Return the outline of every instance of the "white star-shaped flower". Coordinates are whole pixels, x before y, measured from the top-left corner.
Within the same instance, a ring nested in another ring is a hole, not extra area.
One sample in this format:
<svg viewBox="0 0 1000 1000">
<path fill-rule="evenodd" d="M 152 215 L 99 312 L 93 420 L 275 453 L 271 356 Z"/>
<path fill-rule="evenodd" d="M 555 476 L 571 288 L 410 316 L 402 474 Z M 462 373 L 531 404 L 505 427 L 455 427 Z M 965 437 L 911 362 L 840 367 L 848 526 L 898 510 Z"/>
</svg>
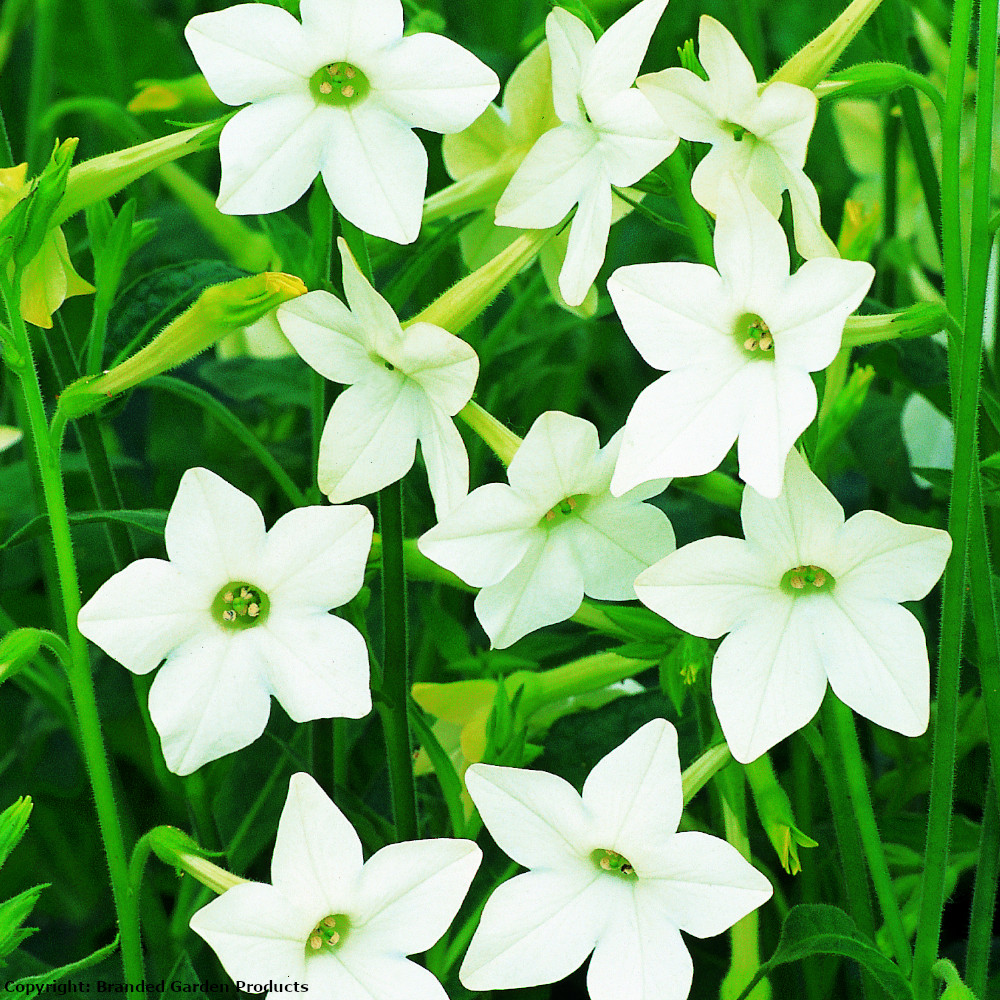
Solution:
<svg viewBox="0 0 1000 1000">
<path fill-rule="evenodd" d="M 565 301 L 573 307 L 582 303 L 603 262 L 612 216 L 612 185 L 625 188 L 639 180 L 672 152 L 678 140 L 642 94 L 632 86 L 654 30 L 668 0 L 643 0 L 612 25 L 596 43 L 586 24 L 559 6 L 545 20 L 552 66 L 553 103 L 561 124 L 540 136 L 526 156 L 497 204 L 496 224 L 531 229 L 544 229 L 560 224 L 574 206 L 578 206 L 571 222 L 565 261 L 558 280 Z"/>
<path fill-rule="evenodd" d="M 836 697 L 879 726 L 913 737 L 927 728 L 929 708 L 929 667 L 925 636 L 917 619 L 899 603 L 923 599 L 941 575 L 952 545 L 946 531 L 898 522 L 877 511 L 862 511 L 845 521 L 842 507 L 793 450 L 788 457 L 782 495 L 768 500 L 749 487 L 743 492 L 742 519 L 746 540 L 717 536 L 688 544 L 643 573 L 635 583 L 640 600 L 673 624 L 694 635 L 713 638 L 729 633 L 717 651 L 712 668 L 712 697 L 729 746 L 736 760 L 749 762 L 810 721 L 819 708 L 829 682 Z"/>
<path fill-rule="evenodd" d="M 253 983 L 274 983 L 276 987 L 304 984 L 314 996 L 343 1000 L 448 1000 L 444 989 L 431 973 L 405 957 L 431 948 L 453 920 L 481 861 L 481 850 L 469 840 L 433 839 L 387 845 L 363 864 L 361 842 L 349 821 L 308 774 L 296 773 L 290 780 L 288 797 L 280 819 L 271 868 L 273 884 L 250 882 L 234 886 L 193 915 L 190 927 L 210 944 L 232 979 Z M 271 1000 L 283 1000 L 289 995 L 278 987 L 267 994 Z"/>
<path fill-rule="evenodd" d="M 640 393 L 628 418 L 612 489 L 616 494 L 652 478 L 706 474 L 717 467 L 737 438 L 740 475 L 762 495 L 775 497 L 780 490 L 786 455 L 817 413 L 816 390 L 809 373 L 829 366 L 840 348 L 845 321 L 862 300 L 875 274 L 869 263 L 826 258 L 808 261 L 791 276 L 787 243 L 781 227 L 744 185 L 727 179 L 721 190 L 714 244 L 718 270 L 690 262 L 638 264 L 617 269 L 609 280 L 608 289 L 629 338 L 650 366 L 669 372 Z"/>
<path fill-rule="evenodd" d="M 343 262 L 343 281 L 349 308 L 328 292 L 314 291 L 298 298 L 293 309 L 278 308 L 279 327 L 303 359 L 326 379 L 350 385 L 335 401 L 322 434 L 318 464 L 318 486 L 335 503 L 366 496 L 402 478 L 412 466 L 419 439 L 438 516 L 442 516 L 467 495 L 469 480 L 468 455 L 452 417 L 470 401 L 478 374 L 479 359 L 472 348 L 458 337 L 430 323 L 416 322 L 404 329 L 390 306 L 363 277 L 343 240 L 338 240 Z"/>
<path fill-rule="evenodd" d="M 419 231 L 427 173 L 427 155 L 413 127 L 444 133 L 460 131 L 474 121 L 498 92 L 499 82 L 494 72 L 455 42 L 433 33 L 419 33 L 403 37 L 403 12 L 400 0 L 301 0 L 301 23 L 282 8 L 262 3 L 242 4 L 192 18 L 184 34 L 215 95 L 229 105 L 250 104 L 227 123 L 219 139 L 222 173 L 218 206 L 232 215 L 279 211 L 299 199 L 319 172 L 337 210 L 364 231 L 402 243 L 412 243 Z"/>
<path fill-rule="evenodd" d="M 148 557 L 134 562 L 107 581 L 84 606 L 79 615 L 80 632 L 132 672 L 145 675 L 166 659 L 150 690 L 149 708 L 169 769 L 183 775 L 255 741 L 265 729 L 272 694 L 295 722 L 332 717 L 363 718 L 371 709 L 367 648 L 356 627 L 327 612 L 353 598 L 361 588 L 373 530 L 373 518 L 364 506 L 299 508 L 286 514 L 267 532 L 257 503 L 208 469 L 196 468 L 185 472 L 166 522 L 165 541 L 169 561 Z"/>
<path fill-rule="evenodd" d="M 692 175 L 692 195 L 704 207 L 715 215 L 720 209 L 720 180 L 730 173 L 743 179 L 776 219 L 781 212 L 783 191 L 789 191 L 797 250 L 804 258 L 835 256 L 839 254 L 822 227 L 817 191 L 803 170 L 808 142 L 816 116 L 817 98 L 809 89 L 781 81 L 759 86 L 752 66 L 728 30 L 714 18 L 702 14 L 699 25 L 699 58 L 709 77 L 707 81 L 684 68 L 671 68 L 641 77 L 636 84 L 670 127 L 685 139 L 713 145 Z"/>
<path fill-rule="evenodd" d="M 572 973 L 593 950 L 586 980 L 591 1000 L 684 1000 L 690 990 L 693 964 L 679 931 L 702 937 L 716 936 L 771 897 L 772 885 L 727 842 L 700 832 L 677 832 L 683 805 L 676 730 L 662 718 L 648 723 L 594 766 L 583 787 L 582 798 L 566 780 L 545 772 L 475 764 L 466 773 L 468 789 L 493 839 L 512 859 L 531 870 L 501 885 L 489 899 L 460 971 L 461 982 L 471 990 L 508 989 L 555 982 Z"/>
<path fill-rule="evenodd" d="M 475 611 L 494 648 L 504 648 L 538 628 L 568 619 L 579 609 L 585 594 L 598 600 L 621 601 L 634 599 L 633 583 L 639 572 L 676 547 L 672 528 L 664 512 L 641 501 L 663 490 L 663 482 L 651 483 L 619 499 L 610 495 L 609 485 L 621 438 L 621 431 L 601 450 L 596 428 L 586 420 L 558 411 L 547 411 L 535 421 L 508 467 L 509 484 L 494 483 L 478 487 L 449 515 L 417 541 L 421 552 L 471 585 L 482 588 L 475 599 Z"/>
</svg>

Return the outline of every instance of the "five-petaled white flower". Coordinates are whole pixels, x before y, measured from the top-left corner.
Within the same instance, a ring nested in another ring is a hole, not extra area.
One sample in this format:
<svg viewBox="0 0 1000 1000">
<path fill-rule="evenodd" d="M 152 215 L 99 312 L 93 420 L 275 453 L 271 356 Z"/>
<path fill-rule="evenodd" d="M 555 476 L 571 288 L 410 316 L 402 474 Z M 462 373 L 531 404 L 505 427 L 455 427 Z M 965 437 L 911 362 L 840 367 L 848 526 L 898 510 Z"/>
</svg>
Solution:
<svg viewBox="0 0 1000 1000">
<path fill-rule="evenodd" d="M 495 73 L 469 52 L 445 37 L 424 32 L 403 37 L 403 12 L 400 0 L 301 0 L 301 24 L 286 10 L 264 3 L 243 4 L 192 18 L 184 34 L 214 93 L 228 105 L 251 103 L 226 124 L 219 139 L 222 173 L 218 206 L 232 215 L 279 211 L 299 199 L 319 172 L 337 210 L 364 231 L 402 243 L 411 243 L 419 233 L 428 157 L 413 127 L 448 133 L 466 128 L 487 106 L 500 87 Z"/>
<path fill-rule="evenodd" d="M 356 627 L 327 612 L 353 598 L 361 588 L 373 531 L 372 515 L 363 506 L 300 508 L 285 514 L 268 532 L 255 501 L 210 471 L 197 467 L 185 472 L 166 522 L 165 541 L 169 561 L 149 557 L 134 562 L 107 581 L 79 612 L 79 631 L 134 673 L 147 674 L 166 658 L 150 690 L 149 708 L 169 769 L 183 775 L 255 741 L 265 729 L 273 694 L 296 723 L 336 716 L 363 718 L 371 709 L 367 648 Z"/>
<path fill-rule="evenodd" d="M 664 512 L 641 501 L 661 491 L 663 483 L 650 483 L 622 498 L 613 498 L 608 490 L 622 432 L 600 450 L 597 429 L 585 419 L 550 410 L 537 418 L 507 469 L 510 485 L 495 483 L 476 488 L 453 512 L 418 540 L 420 551 L 480 590 L 474 603 L 477 616 L 495 648 L 506 647 L 533 630 L 570 618 L 579 608 L 585 595 L 614 602 L 634 599 L 633 583 L 638 573 L 675 547 L 674 533 Z"/>
<path fill-rule="evenodd" d="M 669 372 L 642 392 L 629 415 L 612 489 L 616 494 L 652 478 L 705 474 L 716 468 L 737 438 L 740 475 L 761 494 L 775 498 L 780 490 L 786 455 L 817 412 L 816 390 L 809 373 L 829 366 L 839 350 L 846 318 L 861 302 L 875 274 L 870 263 L 827 258 L 808 261 L 790 276 L 788 246 L 781 227 L 744 185 L 729 179 L 722 187 L 714 243 L 718 269 L 689 262 L 638 264 L 617 269 L 609 281 L 609 291 L 627 334 L 649 365 Z"/>
<path fill-rule="evenodd" d="M 882 726 L 911 737 L 928 727 L 929 669 L 925 636 L 917 619 L 899 603 L 923 598 L 941 575 L 952 545 L 945 531 L 898 522 L 876 511 L 862 511 L 845 522 L 843 508 L 810 470 L 796 450 L 788 456 L 782 495 L 774 501 L 747 487 L 741 506 L 745 540 L 717 536 L 688 544 L 640 575 L 634 586 L 641 601 L 675 625 L 695 635 L 713 639 L 729 632 L 716 654 L 712 669 L 712 695 L 721 725 L 735 759 L 749 763 L 810 720 L 820 707 L 829 681 L 835 695 L 861 715 Z"/>
<path fill-rule="evenodd" d="M 504 852 L 530 870 L 501 885 L 489 899 L 460 971 L 461 982 L 472 990 L 509 989 L 558 981 L 580 966 L 592 950 L 586 983 L 592 1000 L 685 1000 L 692 981 L 692 961 L 679 931 L 699 937 L 716 936 L 771 897 L 772 885 L 727 842 L 700 832 L 677 832 L 683 805 L 676 730 L 665 720 L 652 720 L 599 762 L 586 779 L 581 797 L 564 779 L 545 772 L 475 764 L 466 772 L 467 787 L 491 835 Z"/>
<path fill-rule="evenodd" d="M 699 25 L 699 58 L 709 77 L 707 81 L 685 68 L 671 68 L 638 78 L 637 84 L 672 130 L 690 141 L 711 143 L 712 148 L 696 167 L 691 184 L 694 199 L 714 214 L 720 210 L 720 180 L 729 173 L 744 179 L 775 218 L 781 213 L 783 190 L 790 194 L 796 248 L 804 258 L 839 255 L 822 227 L 817 191 L 803 170 L 808 142 L 816 116 L 817 98 L 809 89 L 781 81 L 759 86 L 751 64 L 725 27 L 709 15 L 701 15 Z"/>
<path fill-rule="evenodd" d="M 361 843 L 349 821 L 308 774 L 298 772 L 290 780 L 288 797 L 280 819 L 272 862 L 272 884 L 249 882 L 232 887 L 193 915 L 190 927 L 209 943 L 234 981 L 274 983 L 271 1000 L 285 1000 L 281 986 L 304 983 L 315 996 L 342 1000 L 448 1000 L 445 991 L 433 974 L 404 957 L 431 948 L 454 918 L 481 861 L 482 851 L 469 840 L 435 839 L 389 844 L 363 864 Z"/>
<path fill-rule="evenodd" d="M 307 364 L 329 380 L 350 385 L 334 402 L 321 438 L 318 465 L 318 485 L 334 503 L 368 495 L 402 478 L 414 463 L 416 444 L 419 440 L 438 517 L 450 511 L 468 493 L 469 471 L 467 451 L 452 418 L 470 400 L 478 374 L 478 357 L 468 344 L 438 326 L 418 321 L 404 330 L 392 309 L 361 274 L 345 242 L 340 240 L 344 288 L 350 309 L 329 293 L 316 290 L 298 298 L 293 308 L 278 310 L 280 328 Z"/>
<path fill-rule="evenodd" d="M 678 140 L 641 93 L 632 86 L 654 30 L 668 0 L 643 0 L 612 25 L 596 43 L 587 25 L 559 6 L 545 20 L 551 58 L 554 108 L 562 124 L 542 135 L 528 153 L 496 206 L 496 224 L 536 230 L 556 226 L 577 206 L 571 225 L 565 261 L 558 282 L 565 301 L 574 307 L 583 301 L 603 262 L 612 216 L 612 185 L 623 188 L 635 183 L 673 151 Z"/>
</svg>

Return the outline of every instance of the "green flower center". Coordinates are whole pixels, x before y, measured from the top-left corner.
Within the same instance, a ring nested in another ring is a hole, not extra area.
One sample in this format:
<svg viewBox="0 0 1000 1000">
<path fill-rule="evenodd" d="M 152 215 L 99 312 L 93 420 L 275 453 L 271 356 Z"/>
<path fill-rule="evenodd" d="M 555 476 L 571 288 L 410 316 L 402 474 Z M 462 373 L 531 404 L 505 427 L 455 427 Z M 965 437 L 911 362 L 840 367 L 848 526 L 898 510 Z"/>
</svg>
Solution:
<svg viewBox="0 0 1000 1000">
<path fill-rule="evenodd" d="M 598 849 L 592 852 L 591 858 L 595 865 L 603 871 L 628 881 L 637 881 L 637 876 L 633 868 L 626 858 L 617 852 L 606 849 Z"/>
<path fill-rule="evenodd" d="M 310 933 L 306 940 L 306 955 L 316 954 L 326 950 L 333 950 L 342 945 L 350 929 L 350 920 L 345 914 L 332 914 L 322 919 Z"/>
<path fill-rule="evenodd" d="M 270 603 L 266 594 L 256 586 L 246 581 L 233 581 L 221 588 L 212 602 L 211 611 L 213 617 L 224 629 L 241 630 L 258 625 L 265 621 L 269 612 Z"/>
<path fill-rule="evenodd" d="M 745 140 L 752 141 L 757 138 L 744 127 L 735 123 L 723 119 L 719 124 L 726 131 L 730 133 L 736 142 L 741 142 Z"/>
<path fill-rule="evenodd" d="M 782 591 L 794 596 L 818 592 L 829 593 L 833 590 L 835 583 L 834 577 L 827 571 L 817 566 L 811 565 L 799 565 L 789 570 L 782 576 L 780 584 Z"/>
<path fill-rule="evenodd" d="M 766 322 L 757 314 L 748 312 L 743 314 L 737 319 L 734 330 L 735 338 L 744 352 L 750 357 L 757 359 L 774 359 L 774 341 L 773 336 Z"/>
<path fill-rule="evenodd" d="M 326 104 L 338 107 L 345 107 L 360 102 L 366 98 L 370 90 L 370 84 L 364 73 L 356 67 L 346 62 L 334 62 L 321 67 L 309 80 L 310 93 L 318 104 Z"/>
<path fill-rule="evenodd" d="M 544 519 L 547 524 L 552 525 L 560 522 L 568 516 L 571 516 L 579 506 L 580 498 L 576 496 L 568 496 L 562 500 L 545 514 Z"/>
</svg>

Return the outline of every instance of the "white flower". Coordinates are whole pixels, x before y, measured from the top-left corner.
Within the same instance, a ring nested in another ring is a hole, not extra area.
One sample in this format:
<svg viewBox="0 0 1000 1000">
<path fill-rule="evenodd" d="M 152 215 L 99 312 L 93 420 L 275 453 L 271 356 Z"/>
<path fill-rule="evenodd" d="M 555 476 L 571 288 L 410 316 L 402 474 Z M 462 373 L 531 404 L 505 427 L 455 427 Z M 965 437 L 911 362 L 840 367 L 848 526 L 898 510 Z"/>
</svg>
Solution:
<svg viewBox="0 0 1000 1000">
<path fill-rule="evenodd" d="M 367 648 L 361 635 L 352 625 L 326 612 L 351 600 L 361 588 L 374 525 L 364 506 L 299 508 L 286 514 L 268 532 L 255 501 L 210 471 L 199 467 L 185 472 L 166 522 L 165 542 L 169 560 L 141 558 L 108 580 L 85 605 L 79 615 L 80 632 L 134 673 L 146 674 L 167 658 L 150 689 L 149 708 L 169 769 L 181 775 L 256 741 L 266 727 L 272 694 L 295 722 L 338 716 L 361 718 L 371 710 Z"/>
<path fill-rule="evenodd" d="M 419 232 L 428 157 L 413 127 L 448 133 L 466 128 L 484 109 L 500 88 L 496 75 L 477 58 L 447 38 L 426 32 L 403 37 L 403 14 L 400 0 L 301 0 L 301 24 L 284 9 L 264 3 L 243 4 L 192 18 L 184 34 L 214 93 L 228 105 L 251 103 L 227 123 L 219 140 L 222 174 L 218 206 L 232 215 L 280 211 L 301 197 L 319 171 L 336 209 L 364 231 L 402 243 L 413 242 Z"/>
<path fill-rule="evenodd" d="M 837 250 L 822 228 L 818 195 L 803 169 L 817 106 L 816 96 L 806 88 L 779 81 L 761 87 L 756 80 L 753 68 L 728 30 L 711 16 L 701 15 L 699 26 L 699 58 L 709 77 L 707 81 L 683 68 L 671 68 L 639 78 L 638 85 L 671 129 L 687 140 L 711 143 L 713 147 L 699 163 L 692 178 L 692 193 L 698 202 L 715 215 L 720 207 L 720 179 L 732 173 L 746 181 L 774 218 L 780 214 L 784 189 L 790 194 L 796 247 L 803 258 L 838 256 Z"/>
<path fill-rule="evenodd" d="M 717 536 L 688 544 L 642 574 L 635 584 L 640 601 L 674 624 L 692 634 L 714 639 L 727 632 L 712 666 L 712 694 L 721 725 L 735 759 L 748 763 L 808 722 L 819 708 L 829 682 L 836 697 L 873 722 L 908 736 L 920 735 L 928 726 L 929 670 L 925 636 L 917 619 L 899 603 L 924 598 L 941 574 L 951 548 L 951 538 L 942 530 L 900 523 L 879 512 L 863 511 L 845 521 L 842 507 L 793 450 L 788 458 L 782 495 L 776 500 L 765 499 L 750 487 L 743 492 L 742 517 L 746 540 Z"/>
<path fill-rule="evenodd" d="M 0 425 L 0 452 L 6 450 L 19 442 L 22 438 L 23 434 L 18 428 L 2 425 Z"/>
<path fill-rule="evenodd" d="M 472 990 L 507 989 L 559 981 L 578 967 L 593 950 L 586 981 L 591 1000 L 684 1000 L 692 981 L 692 962 L 679 930 L 700 937 L 716 936 L 771 897 L 770 882 L 725 841 L 699 832 L 677 832 L 683 804 L 676 730 L 665 720 L 652 720 L 592 769 L 580 794 L 562 778 L 544 772 L 474 764 L 465 775 L 469 791 L 493 839 L 514 860 L 531 870 L 501 885 L 489 899 L 460 971 L 461 982 Z"/>
<path fill-rule="evenodd" d="M 476 614 L 495 648 L 504 648 L 533 630 L 570 618 L 579 608 L 585 594 L 601 600 L 622 601 L 634 598 L 633 582 L 640 571 L 675 547 L 674 534 L 665 513 L 641 501 L 661 491 L 664 483 L 652 483 L 624 498 L 611 497 L 608 488 L 620 441 L 620 432 L 601 450 L 596 428 L 584 419 L 550 410 L 537 418 L 507 469 L 510 485 L 495 483 L 476 488 L 452 513 L 418 540 L 419 551 L 481 590 L 475 601 Z"/>
<path fill-rule="evenodd" d="M 565 261 L 558 282 L 565 301 L 574 307 L 583 301 L 603 262 L 612 215 L 612 185 L 623 188 L 635 183 L 673 151 L 678 137 L 666 127 L 644 96 L 632 86 L 654 30 L 668 0 L 643 0 L 611 26 L 596 43 L 587 26 L 560 6 L 547 15 L 546 32 L 551 54 L 554 108 L 562 124 L 541 136 L 523 161 L 497 205 L 496 224 L 536 230 L 556 226 L 577 206 L 571 225 Z"/>
<path fill-rule="evenodd" d="M 845 320 L 862 300 L 875 274 L 869 263 L 827 258 L 808 261 L 791 276 L 787 243 L 781 227 L 744 185 L 728 179 L 720 188 L 719 212 L 714 238 L 718 272 L 706 265 L 684 262 L 642 264 L 618 268 L 609 281 L 609 291 L 628 336 L 650 366 L 670 372 L 641 392 L 629 416 L 612 490 L 617 494 L 651 478 L 705 474 L 718 466 L 737 437 L 740 475 L 763 496 L 778 496 L 787 453 L 817 413 L 816 390 L 809 373 L 829 366 L 840 348 Z"/>
<path fill-rule="evenodd" d="M 950 470 L 953 465 L 954 441 L 954 427 L 951 420 L 939 411 L 932 403 L 919 393 L 913 393 L 907 400 L 901 412 L 901 434 L 912 467 Z M 911 470 L 911 475 L 919 487 L 926 488 L 931 485 L 926 479 Z"/>
<path fill-rule="evenodd" d="M 335 503 L 368 495 L 402 478 L 412 466 L 418 439 L 427 469 L 430 488 L 440 517 L 468 494 L 469 469 L 466 449 L 452 418 L 470 400 L 478 374 L 478 357 L 470 346 L 452 334 L 432 324 L 417 321 L 403 330 L 389 304 L 375 291 L 360 272 L 343 240 L 338 241 L 343 262 L 343 281 L 349 308 L 325 291 L 310 292 L 277 313 L 280 327 L 302 358 L 325 378 L 351 386 L 335 400 L 321 438 L 318 465 L 318 486 Z"/>
<path fill-rule="evenodd" d="M 343 1000 L 448 1000 L 444 989 L 432 974 L 404 956 L 429 949 L 446 930 L 465 896 L 483 855 L 477 846 L 469 840 L 435 839 L 387 845 L 363 864 L 361 843 L 349 821 L 308 774 L 298 772 L 290 779 L 289 794 L 279 823 L 271 871 L 273 884 L 250 882 L 234 886 L 193 915 L 190 927 L 210 944 L 232 979 L 250 983 L 273 983 L 270 1000 L 286 1000 L 280 987 L 304 983 L 314 996 Z"/>
</svg>

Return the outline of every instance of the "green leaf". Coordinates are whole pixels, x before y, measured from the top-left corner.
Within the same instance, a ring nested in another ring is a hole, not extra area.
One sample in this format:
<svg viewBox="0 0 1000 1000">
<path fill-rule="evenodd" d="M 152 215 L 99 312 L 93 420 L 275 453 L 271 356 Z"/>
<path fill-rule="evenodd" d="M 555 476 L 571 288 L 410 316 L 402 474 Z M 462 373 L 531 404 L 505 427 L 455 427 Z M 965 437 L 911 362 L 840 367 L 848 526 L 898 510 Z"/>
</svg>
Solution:
<svg viewBox="0 0 1000 1000">
<path fill-rule="evenodd" d="M 450 758 L 437 739 L 430 725 L 426 722 L 420 709 L 411 700 L 408 705 L 411 722 L 417 738 L 429 757 L 444 797 L 454 835 L 457 839 L 463 837 L 466 826 L 461 781 Z"/>
<path fill-rule="evenodd" d="M 23 978 L 9 984 L 8 989 L 12 992 L 17 991 L 23 995 L 27 995 L 23 990 L 19 992 L 17 988 L 30 984 L 43 986 L 57 981 L 97 964 L 110 956 L 118 948 L 118 936 L 110 944 L 75 962 L 49 970 L 44 973 Z"/>
<path fill-rule="evenodd" d="M 37 928 L 24 928 L 22 925 L 34 908 L 43 889 L 48 888 L 48 883 L 35 886 L 0 904 L 0 960 L 10 954 L 25 938 L 34 933 Z"/>
<path fill-rule="evenodd" d="M 116 522 L 131 526 L 162 537 L 164 531 L 167 515 L 167 511 L 155 509 L 136 509 L 138 510 L 93 511 L 70 513 L 69 518 L 72 524 Z M 46 533 L 48 520 L 46 515 L 39 515 L 0 543 L 0 551 L 21 544 Z"/>
<path fill-rule="evenodd" d="M 30 797 L 24 796 L 18 799 L 0 815 L 0 866 L 4 863 L 25 834 L 32 807 L 32 801 Z"/>
<path fill-rule="evenodd" d="M 869 972 L 881 989 L 884 995 L 892 1000 L 912 1000 L 913 995 L 907 979 L 896 965 L 891 961 L 866 937 L 861 933 L 847 913 L 837 907 L 823 904 L 806 904 L 793 907 L 786 916 L 777 948 L 769 960 L 763 964 L 737 1000 L 745 1000 L 757 983 L 775 968 L 819 954 L 836 955 L 853 960 Z"/>
</svg>

